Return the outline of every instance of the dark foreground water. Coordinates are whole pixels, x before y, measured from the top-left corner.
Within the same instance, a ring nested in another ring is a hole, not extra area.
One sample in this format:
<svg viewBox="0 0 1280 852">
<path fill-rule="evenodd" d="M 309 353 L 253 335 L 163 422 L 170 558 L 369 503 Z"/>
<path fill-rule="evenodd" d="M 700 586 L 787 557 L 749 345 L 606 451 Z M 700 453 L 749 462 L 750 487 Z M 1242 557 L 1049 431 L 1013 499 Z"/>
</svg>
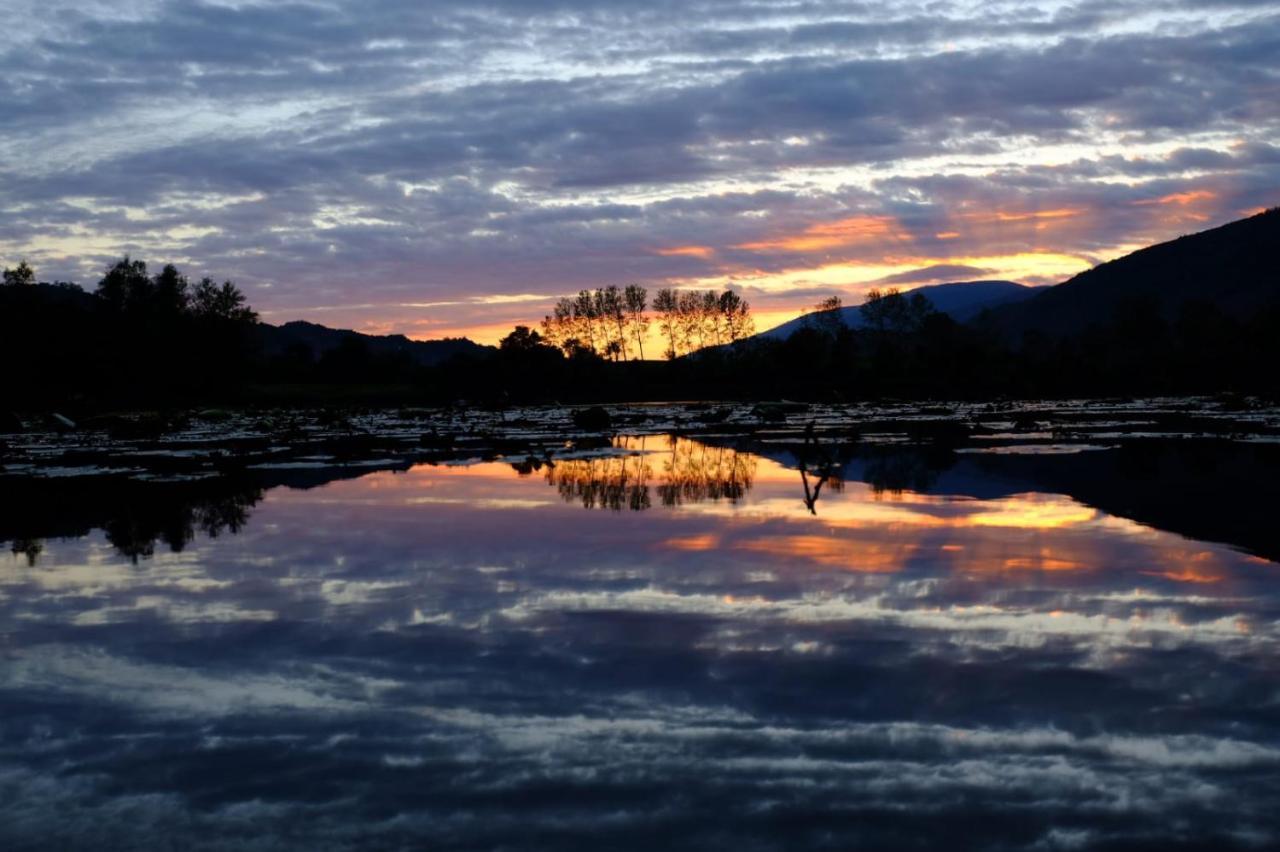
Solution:
<svg viewBox="0 0 1280 852">
<path fill-rule="evenodd" d="M 1239 485 L 1272 473 L 1248 445 L 1195 453 L 1039 447 L 1040 455 L 892 453 L 803 467 L 796 453 L 652 435 L 548 463 L 521 460 L 320 474 L 303 466 L 262 471 L 256 480 L 171 485 L 123 506 L 89 491 L 67 492 L 67 513 L 101 513 L 86 534 L 40 540 L 16 537 L 0 560 L 0 845 L 6 849 L 405 848 L 439 849 L 1130 848 L 1276 848 L 1280 837 L 1280 567 L 1274 560 L 1275 513 Z M 1225 486 L 1214 478 L 1230 468 L 1245 471 Z"/>
</svg>

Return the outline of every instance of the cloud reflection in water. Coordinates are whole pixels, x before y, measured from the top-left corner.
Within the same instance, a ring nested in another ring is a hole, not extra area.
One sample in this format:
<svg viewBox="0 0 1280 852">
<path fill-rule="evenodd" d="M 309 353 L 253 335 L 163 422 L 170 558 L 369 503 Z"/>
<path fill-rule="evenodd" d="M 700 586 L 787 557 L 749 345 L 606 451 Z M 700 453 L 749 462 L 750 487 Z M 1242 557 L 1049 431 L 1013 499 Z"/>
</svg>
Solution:
<svg viewBox="0 0 1280 852">
<path fill-rule="evenodd" d="M 632 455 L 569 459 L 519 473 L 504 463 L 380 472 L 311 489 L 269 489 L 234 536 L 201 537 L 135 562 L 100 532 L 46 543 L 34 565 L 18 554 L 0 572 L 5 664 L 0 670 L 0 836 L 8 847 L 145 845 L 363 847 L 737 846 L 743 848 L 911 844 L 952 832 L 970 845 L 1010 848 L 1169 844 L 1270 845 L 1279 836 L 1280 720 L 1275 689 L 1278 625 L 1275 563 L 1124 520 L 1059 494 L 1029 492 L 987 499 L 881 488 L 844 478 L 810 515 L 797 471 L 770 458 L 689 441 L 651 438 Z"/>
</svg>

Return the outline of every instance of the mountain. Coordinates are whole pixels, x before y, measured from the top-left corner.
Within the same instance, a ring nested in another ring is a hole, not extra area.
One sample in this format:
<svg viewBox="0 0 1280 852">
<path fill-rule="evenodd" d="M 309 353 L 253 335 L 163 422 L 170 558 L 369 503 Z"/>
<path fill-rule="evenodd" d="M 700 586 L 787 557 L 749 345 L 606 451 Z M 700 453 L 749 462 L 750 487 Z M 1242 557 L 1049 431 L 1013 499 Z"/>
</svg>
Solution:
<svg viewBox="0 0 1280 852">
<path fill-rule="evenodd" d="M 282 355 L 303 346 L 316 358 L 342 346 L 364 346 L 372 356 L 406 355 L 418 366 L 436 366 L 458 355 L 477 355 L 492 351 L 492 347 L 482 345 L 465 338 L 450 338 L 428 341 L 414 341 L 402 335 L 369 335 L 350 330 L 335 329 L 304 321 L 292 321 L 279 326 L 262 323 L 256 327 L 263 354 L 269 357 Z"/>
<path fill-rule="evenodd" d="M 1125 305 L 1140 305 L 1161 313 L 1168 320 L 1176 319 L 1183 307 L 1206 303 L 1239 320 L 1263 307 L 1280 304 L 1280 208 L 1275 208 L 1248 218 L 1145 248 L 1082 273 L 1061 284 L 1043 290 L 1025 302 L 994 308 L 982 324 L 1015 340 L 1030 331 L 1057 337 L 1075 335 L 1092 325 L 1108 323 Z"/>
<path fill-rule="evenodd" d="M 973 281 L 949 283 L 922 287 L 905 292 L 910 296 L 917 294 L 925 296 L 939 312 L 945 313 L 958 322 L 965 322 L 975 317 L 984 310 L 1027 300 L 1039 293 L 1044 288 L 1030 287 L 1007 281 Z M 805 325 L 811 314 L 807 314 L 755 335 L 757 339 L 785 340 Z M 845 325 L 851 328 L 859 328 L 864 324 L 859 305 L 840 308 L 839 314 Z"/>
</svg>

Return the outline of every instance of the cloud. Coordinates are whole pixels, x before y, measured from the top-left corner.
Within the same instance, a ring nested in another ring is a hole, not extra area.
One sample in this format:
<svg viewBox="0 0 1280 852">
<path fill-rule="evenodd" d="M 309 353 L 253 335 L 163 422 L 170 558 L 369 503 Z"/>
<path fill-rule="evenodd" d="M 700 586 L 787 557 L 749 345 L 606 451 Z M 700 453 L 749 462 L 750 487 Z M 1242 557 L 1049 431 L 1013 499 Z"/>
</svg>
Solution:
<svg viewBox="0 0 1280 852">
<path fill-rule="evenodd" d="M 0 143 L 0 257 L 32 257 L 43 277 L 93 281 L 113 254 L 124 251 L 241 281 L 261 309 L 303 317 L 319 305 L 380 303 L 386 309 L 346 320 L 394 325 L 398 305 L 533 289 L 549 298 L 584 286 L 639 281 L 653 285 L 786 275 L 836 264 L 891 264 L 904 239 L 935 265 L 1039 251 L 1097 259 L 1278 201 L 1276 42 L 1280 19 L 1268 4 L 1036 4 L 978 10 L 951 4 L 818 1 L 784 9 L 741 0 L 688 3 L 518 2 L 220 4 L 175 0 L 86 6 L 60 19 L 25 13 L 8 41 L 0 98 L 7 129 Z M 1055 208 L 1081 211 L 1074 223 L 980 222 L 981 213 L 1034 214 Z M 1206 191 L 1215 196 L 1180 212 L 1134 207 L 1138 200 Z M 856 243 L 839 223 L 894 222 L 894 233 Z M 472 321 L 443 308 L 438 321 Z"/>
</svg>

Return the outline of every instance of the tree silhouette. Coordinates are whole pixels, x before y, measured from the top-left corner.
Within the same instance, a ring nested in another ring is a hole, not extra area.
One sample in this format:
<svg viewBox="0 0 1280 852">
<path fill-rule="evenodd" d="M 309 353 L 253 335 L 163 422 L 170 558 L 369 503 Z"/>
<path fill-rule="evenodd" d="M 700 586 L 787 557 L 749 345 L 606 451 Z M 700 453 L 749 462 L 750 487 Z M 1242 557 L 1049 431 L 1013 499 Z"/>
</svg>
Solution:
<svg viewBox="0 0 1280 852">
<path fill-rule="evenodd" d="M 660 327 L 668 342 L 666 356 L 671 361 L 679 355 L 679 304 L 677 295 L 675 290 L 670 288 L 661 288 L 655 296 L 653 305 L 659 316 Z"/>
<path fill-rule="evenodd" d="M 844 304 L 839 296 L 833 295 L 818 302 L 814 307 L 813 311 L 805 316 L 805 324 L 817 330 L 834 338 L 846 326 L 841 311 Z"/>
<path fill-rule="evenodd" d="M 527 352 L 545 348 L 543 337 L 536 331 L 530 330 L 527 326 L 518 325 L 506 337 L 502 338 L 499 344 L 500 350 L 506 352 Z"/>
<path fill-rule="evenodd" d="M 3 270 L 3 284 L 7 286 L 29 286 L 35 284 L 35 274 L 33 269 L 29 266 L 25 260 L 21 260 L 17 267 L 12 269 L 8 268 Z"/>
<path fill-rule="evenodd" d="M 640 360 L 644 359 L 643 341 L 648 332 L 650 322 L 646 314 L 647 300 L 646 290 L 641 286 L 633 284 L 626 286 L 624 293 L 624 306 L 628 319 L 627 323 L 630 333 L 635 339 Z"/>
<path fill-rule="evenodd" d="M 188 280 L 171 264 L 166 264 L 153 281 L 154 306 L 157 312 L 163 315 L 171 316 L 183 313 L 189 307 Z"/>
<path fill-rule="evenodd" d="M 145 306 L 150 303 L 153 284 L 148 276 L 145 262 L 132 259 L 126 254 L 122 259 L 110 267 L 99 282 L 96 293 L 111 310 L 121 312 Z"/>
<path fill-rule="evenodd" d="M 220 286 L 216 285 L 212 279 L 205 277 L 197 284 L 190 300 L 191 311 L 196 318 L 215 319 L 252 323 L 258 320 L 258 314 L 246 305 L 246 297 L 232 282 L 226 281 Z"/>
<path fill-rule="evenodd" d="M 612 356 L 614 360 L 627 360 L 629 337 L 627 330 L 627 312 L 626 305 L 622 292 L 614 284 L 596 291 L 596 299 L 604 330 L 606 352 Z"/>
<path fill-rule="evenodd" d="M 936 312 L 927 298 L 917 292 L 910 297 L 903 295 L 899 289 L 893 288 L 883 291 L 873 288 L 867 294 L 865 302 L 859 309 L 867 327 L 873 331 L 881 333 L 912 333 L 920 331 L 928 317 Z"/>
<path fill-rule="evenodd" d="M 749 303 L 733 290 L 727 289 L 719 296 L 717 306 L 728 343 L 735 343 L 748 337 L 753 332 L 753 322 L 750 316 L 750 310 Z"/>
</svg>

